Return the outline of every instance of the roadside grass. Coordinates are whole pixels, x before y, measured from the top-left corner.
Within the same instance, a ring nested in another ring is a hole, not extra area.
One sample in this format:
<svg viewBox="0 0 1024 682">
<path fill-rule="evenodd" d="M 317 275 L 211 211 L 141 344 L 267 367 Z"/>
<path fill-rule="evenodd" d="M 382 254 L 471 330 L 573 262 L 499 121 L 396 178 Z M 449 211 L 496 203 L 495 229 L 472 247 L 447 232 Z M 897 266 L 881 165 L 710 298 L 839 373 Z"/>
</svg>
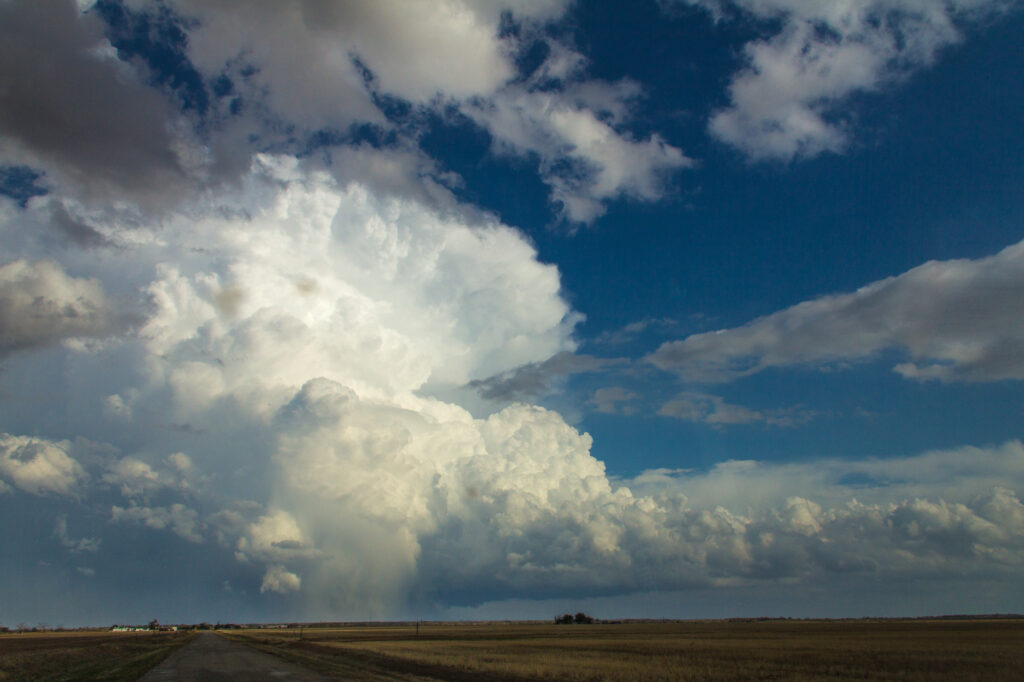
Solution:
<svg viewBox="0 0 1024 682">
<path fill-rule="evenodd" d="M 435 682 L 440 679 L 450 682 L 470 681 L 477 682 L 487 679 L 487 676 L 469 676 L 437 666 L 423 665 L 416 662 L 376 655 L 365 652 L 349 652 L 326 648 L 293 638 L 269 638 L 252 636 L 246 633 L 221 633 L 222 636 L 255 648 L 318 673 L 343 679 L 371 681 L 380 680 L 411 682 Z"/>
<path fill-rule="evenodd" d="M 487 679 L 578 680 L 638 680 L 642 681 L 774 679 L 795 681 L 829 679 L 918 681 L 942 679 L 969 680 L 1024 680 L 1024 620 L 859 620 L 855 621 L 723 621 L 584 625 L 578 626 L 538 624 L 468 625 L 448 624 L 422 625 L 417 636 L 414 626 L 305 629 L 300 643 L 297 631 L 249 631 L 238 633 L 241 640 L 256 643 L 271 653 L 288 652 L 309 658 L 370 660 L 378 666 L 432 675 Z"/>
<path fill-rule="evenodd" d="M 11 634 L 0 637 L 0 679 L 4 682 L 133 682 L 191 639 L 192 633 L 179 633 L 174 635 L 121 633 L 114 634 L 80 633 L 47 633 L 43 634 Z"/>
</svg>

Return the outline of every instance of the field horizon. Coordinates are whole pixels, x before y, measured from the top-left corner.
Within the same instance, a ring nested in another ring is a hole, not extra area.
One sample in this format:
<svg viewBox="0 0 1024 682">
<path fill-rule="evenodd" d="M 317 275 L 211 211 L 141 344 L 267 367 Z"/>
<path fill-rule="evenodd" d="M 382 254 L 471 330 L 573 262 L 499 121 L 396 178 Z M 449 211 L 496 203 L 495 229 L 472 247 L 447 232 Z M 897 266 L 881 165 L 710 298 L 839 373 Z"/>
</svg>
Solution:
<svg viewBox="0 0 1024 682">
<path fill-rule="evenodd" d="M 478 619 L 397 619 L 280 621 L 276 620 L 237 622 L 233 621 L 165 622 L 155 619 L 160 625 L 152 631 L 160 631 L 169 627 L 199 630 L 361 627 L 388 627 L 426 625 L 446 625 L 553 624 L 564 614 L 559 613 L 547 619 L 537 618 Z M 755 622 L 871 622 L 927 621 L 1024 620 L 1024 613 L 957 613 L 909 616 L 764 616 L 760 615 L 713 618 L 666 618 L 632 617 L 603 618 L 585 613 L 593 621 L 589 623 L 566 623 L 564 625 L 670 623 L 732 623 Z M 0 626 L 0 636 L 8 634 L 100 632 L 109 631 L 114 627 L 140 628 L 144 631 L 149 631 L 149 623 L 136 623 L 125 620 L 110 624 L 92 624 L 76 626 L 50 626 L 44 623 L 34 625 Z M 567 612 L 563 615 L 575 615 Z"/>
<path fill-rule="evenodd" d="M 110 632 L 109 627 L 3 633 L 0 637 L 0 679 L 60 682 L 75 680 L 134 680 L 205 630 L 260 650 L 325 675 L 345 679 L 538 681 L 555 679 L 586 680 L 700 680 L 852 678 L 886 680 L 1015 680 L 1024 675 L 1024 617 L 1013 613 L 902 618 L 831 618 L 621 619 L 568 625 L 547 621 L 386 621 L 179 625 L 178 631 Z"/>
</svg>

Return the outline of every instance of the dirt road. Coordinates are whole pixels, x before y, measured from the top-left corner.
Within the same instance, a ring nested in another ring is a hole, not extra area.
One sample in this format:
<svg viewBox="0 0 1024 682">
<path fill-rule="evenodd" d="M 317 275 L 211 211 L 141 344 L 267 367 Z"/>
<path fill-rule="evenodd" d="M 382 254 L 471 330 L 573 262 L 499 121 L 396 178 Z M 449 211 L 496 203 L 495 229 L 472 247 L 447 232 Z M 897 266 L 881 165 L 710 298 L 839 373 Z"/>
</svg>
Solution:
<svg viewBox="0 0 1024 682">
<path fill-rule="evenodd" d="M 139 682 L 217 682 L 221 681 L 256 682 L 267 680 L 294 682 L 325 682 L 328 678 L 247 646 L 229 641 L 212 633 L 203 633 L 190 643 L 177 651 L 143 677 Z"/>
</svg>

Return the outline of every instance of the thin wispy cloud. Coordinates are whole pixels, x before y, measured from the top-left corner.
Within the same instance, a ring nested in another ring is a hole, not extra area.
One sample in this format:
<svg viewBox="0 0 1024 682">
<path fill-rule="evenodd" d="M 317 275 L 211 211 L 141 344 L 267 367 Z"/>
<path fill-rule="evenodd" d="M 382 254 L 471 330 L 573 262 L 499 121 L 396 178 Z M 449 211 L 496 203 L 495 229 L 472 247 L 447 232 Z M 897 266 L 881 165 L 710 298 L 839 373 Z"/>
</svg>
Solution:
<svg viewBox="0 0 1024 682">
<path fill-rule="evenodd" d="M 893 370 L 907 379 L 954 381 L 993 381 L 1024 378 L 1024 336 L 1017 322 L 1024 314 L 1024 242 L 986 258 L 927 263 L 900 275 L 868 284 L 852 293 L 832 295 L 804 302 L 732 329 L 692 335 L 680 341 L 667 342 L 647 358 L 657 367 L 677 372 L 695 381 L 722 382 L 754 374 L 771 367 L 816 366 L 868 359 L 884 350 L 897 349 L 906 353 L 909 359 L 894 366 Z"/>
</svg>

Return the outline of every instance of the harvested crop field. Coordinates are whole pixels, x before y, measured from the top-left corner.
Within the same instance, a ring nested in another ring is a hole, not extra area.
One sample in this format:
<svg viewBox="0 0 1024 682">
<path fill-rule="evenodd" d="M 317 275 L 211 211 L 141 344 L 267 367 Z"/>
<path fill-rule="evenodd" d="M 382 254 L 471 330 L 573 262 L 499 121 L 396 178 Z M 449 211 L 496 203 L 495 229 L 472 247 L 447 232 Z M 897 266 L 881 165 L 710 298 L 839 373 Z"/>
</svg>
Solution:
<svg viewBox="0 0 1024 682">
<path fill-rule="evenodd" d="M 351 674 L 354 664 L 365 670 L 390 671 L 407 679 L 546 680 L 803 680 L 826 679 L 877 680 L 1024 680 L 1024 620 L 959 620 L 749 621 L 664 622 L 581 625 L 511 624 L 423 624 L 417 634 L 415 626 L 375 627 L 305 628 L 300 641 L 298 630 L 253 630 L 236 633 L 238 638 L 326 673 Z"/>
<path fill-rule="evenodd" d="M 137 633 L 113 633 L 106 631 L 91 632 L 15 633 L 0 635 L 0 678 L 3 682 L 28 681 L 54 682 L 100 680 L 115 682 L 135 680 L 191 638 L 191 634 Z"/>
</svg>

